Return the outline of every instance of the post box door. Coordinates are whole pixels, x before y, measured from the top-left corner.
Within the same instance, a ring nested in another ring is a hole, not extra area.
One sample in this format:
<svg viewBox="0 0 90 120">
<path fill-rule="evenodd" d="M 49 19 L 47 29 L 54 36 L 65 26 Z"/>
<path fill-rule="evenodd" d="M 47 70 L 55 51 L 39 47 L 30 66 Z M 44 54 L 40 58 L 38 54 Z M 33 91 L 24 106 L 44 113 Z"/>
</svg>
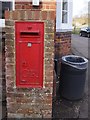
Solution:
<svg viewBox="0 0 90 120">
<path fill-rule="evenodd" d="M 22 39 L 24 38 L 20 38 L 20 40 L 16 40 L 16 85 L 19 87 L 42 87 L 43 85 L 43 42 L 42 37 L 38 39 L 37 36 L 35 39 L 34 33 L 32 38 L 28 38 L 26 35 L 26 38 Z"/>
</svg>

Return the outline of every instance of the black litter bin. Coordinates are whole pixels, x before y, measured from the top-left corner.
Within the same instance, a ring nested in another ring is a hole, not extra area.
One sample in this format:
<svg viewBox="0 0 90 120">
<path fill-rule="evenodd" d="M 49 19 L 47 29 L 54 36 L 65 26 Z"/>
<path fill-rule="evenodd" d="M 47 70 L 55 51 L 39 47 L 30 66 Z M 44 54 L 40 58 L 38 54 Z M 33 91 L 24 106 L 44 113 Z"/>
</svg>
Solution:
<svg viewBox="0 0 90 120">
<path fill-rule="evenodd" d="M 84 91 L 85 81 L 86 77 L 86 73 L 88 61 L 86 58 L 78 56 L 72 55 L 68 55 L 63 57 L 62 58 L 61 64 L 60 79 L 60 92 L 61 96 L 65 98 L 70 100 L 74 100 L 81 99 L 83 97 Z"/>
</svg>

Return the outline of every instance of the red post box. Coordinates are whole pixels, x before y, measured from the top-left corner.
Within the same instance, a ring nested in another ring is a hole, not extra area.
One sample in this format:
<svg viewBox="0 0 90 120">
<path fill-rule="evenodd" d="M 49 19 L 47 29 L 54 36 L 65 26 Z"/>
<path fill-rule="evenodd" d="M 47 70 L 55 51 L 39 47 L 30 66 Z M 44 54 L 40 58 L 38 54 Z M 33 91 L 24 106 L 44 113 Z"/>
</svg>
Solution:
<svg viewBox="0 0 90 120">
<path fill-rule="evenodd" d="M 15 42 L 16 48 L 16 86 L 19 87 L 27 88 L 32 87 L 32 88 L 37 87 L 42 87 L 43 85 L 43 63 L 44 53 L 43 55 L 44 51 L 44 23 L 42 22 L 16 22 L 15 25 L 15 34 L 16 38 Z"/>
</svg>

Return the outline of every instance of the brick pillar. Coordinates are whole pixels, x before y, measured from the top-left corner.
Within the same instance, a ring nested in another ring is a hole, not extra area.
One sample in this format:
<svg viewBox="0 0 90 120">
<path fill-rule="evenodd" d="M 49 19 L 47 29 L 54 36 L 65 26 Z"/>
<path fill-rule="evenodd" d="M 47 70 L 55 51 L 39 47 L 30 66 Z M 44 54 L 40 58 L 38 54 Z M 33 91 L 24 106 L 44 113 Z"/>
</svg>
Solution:
<svg viewBox="0 0 90 120">
<path fill-rule="evenodd" d="M 55 43 L 55 51 L 56 59 L 57 57 L 60 58 L 65 55 L 71 54 L 71 32 L 58 32 L 57 34 L 56 32 Z"/>
<path fill-rule="evenodd" d="M 60 74 L 61 64 L 61 60 L 62 56 L 68 55 L 71 54 L 71 32 L 59 32 L 55 34 L 55 57 L 57 60 L 57 69 L 56 67 L 57 71 L 57 75 L 60 79 Z"/>
<path fill-rule="evenodd" d="M 6 66 L 5 64 L 6 74 L 6 85 L 7 103 L 7 114 L 8 118 L 51 118 L 52 116 L 52 102 L 53 84 L 53 68 L 54 61 L 53 63 L 54 55 L 54 39 L 55 13 L 55 9 L 51 9 L 51 8 L 47 10 L 43 8 L 44 9 L 37 8 L 40 10 L 38 10 L 32 6 L 31 5 L 32 9 L 27 9 L 30 7 L 29 4 L 25 3 L 18 2 L 17 4 L 16 2 L 16 8 L 18 8 L 14 11 L 6 11 L 5 15 L 6 17 L 6 23 L 5 21 L 6 27 L 5 31 L 6 33 L 5 48 L 6 52 L 5 54 L 5 58 Z M 45 25 L 44 31 L 45 29 L 44 38 L 44 63 L 43 70 L 44 68 L 43 79 L 43 88 L 17 88 L 16 85 L 16 70 L 15 45 L 16 36 L 15 35 L 15 22 L 17 21 L 29 21 L 27 22 L 35 21 L 44 22 L 44 27 Z M 42 6 L 44 5 L 42 1 Z"/>
</svg>

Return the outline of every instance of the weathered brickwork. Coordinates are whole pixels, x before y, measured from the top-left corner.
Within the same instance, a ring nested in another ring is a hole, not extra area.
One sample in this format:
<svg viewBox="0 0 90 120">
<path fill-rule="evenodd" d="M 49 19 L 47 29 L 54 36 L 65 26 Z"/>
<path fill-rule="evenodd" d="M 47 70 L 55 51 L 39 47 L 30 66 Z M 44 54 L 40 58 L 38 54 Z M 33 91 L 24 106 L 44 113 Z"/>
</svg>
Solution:
<svg viewBox="0 0 90 120">
<path fill-rule="evenodd" d="M 54 51 L 55 55 L 55 59 L 56 59 L 55 65 L 55 69 L 57 73 L 57 77 L 60 78 L 60 74 L 61 64 L 61 60 L 62 56 L 68 55 L 71 54 L 71 32 L 58 32 L 60 33 L 56 33 L 55 38 L 54 44 L 55 52 Z M 55 83 L 54 88 L 54 92 L 56 90 L 57 92 L 58 87 L 57 87 L 59 82 L 57 82 L 57 86 Z"/>
<path fill-rule="evenodd" d="M 56 33 L 55 38 L 55 56 L 56 58 L 60 58 L 65 55 L 71 54 L 71 32 L 59 32 L 61 33 Z"/>
<path fill-rule="evenodd" d="M 20 5 L 23 6 L 25 6 L 26 4 L 17 2 L 16 5 L 17 10 L 13 11 L 6 11 L 5 15 L 6 17 L 6 23 L 5 21 L 6 27 L 6 31 L 5 50 L 5 57 L 6 67 L 5 65 L 6 73 L 6 78 L 7 104 L 7 114 L 8 118 L 51 118 L 52 116 L 52 102 L 53 84 L 53 67 L 54 61 L 53 63 L 54 57 L 54 37 L 55 19 L 55 8 L 53 11 L 49 9 L 49 11 L 36 10 L 25 10 L 29 8 L 27 3 L 26 9 L 24 8 L 25 7 L 19 9 Z M 18 21 L 39 21 L 44 22 L 45 29 L 44 38 L 44 75 L 43 79 L 44 83 L 43 84 L 43 88 L 17 88 L 16 85 L 16 77 L 15 66 L 16 62 L 15 53 L 15 22 Z M 22 10 L 23 8 L 25 9 L 23 10 Z"/>
<path fill-rule="evenodd" d="M 66 55 L 71 53 L 71 32 L 64 32 L 56 33 L 56 35 L 54 35 L 55 31 L 55 21 L 56 5 L 56 1 L 54 0 L 43 0 L 40 3 L 39 7 L 32 6 L 32 2 L 16 2 L 15 5 L 15 11 L 6 11 L 5 13 L 6 23 L 5 21 L 6 26 L 6 30 L 5 51 L 5 57 L 6 67 L 5 65 L 6 73 L 6 77 L 7 105 L 7 114 L 8 118 L 51 118 L 52 116 L 52 97 L 56 95 L 56 80 L 53 80 L 53 75 L 54 57 L 59 58 L 61 58 L 58 60 L 60 60 L 63 55 Z M 44 32 L 45 30 L 44 39 L 44 71 L 43 76 L 44 74 L 43 84 L 43 88 L 26 88 L 28 89 L 22 88 L 16 88 L 16 77 L 15 66 L 16 62 L 15 55 L 15 22 L 18 21 L 39 21 L 44 22 L 45 26 Z M 53 90 L 54 87 L 54 93 L 52 96 Z M 59 70 L 60 71 L 60 67 L 59 67 Z M 60 66 L 60 62 L 59 63 L 59 65 Z"/>
<path fill-rule="evenodd" d="M 33 10 L 31 9 L 41 10 L 45 10 L 43 11 L 51 10 L 49 11 L 53 10 L 52 11 L 54 10 L 55 12 L 56 6 L 56 0 L 42 0 L 40 3 L 40 5 L 35 7 L 35 5 L 33 8 L 32 3 L 32 2 L 27 1 L 29 2 L 17 2 L 19 1 L 15 2 L 15 9 L 19 9 L 18 10 L 22 9 L 26 10 L 25 9 L 31 10 L 29 9 Z"/>
</svg>

